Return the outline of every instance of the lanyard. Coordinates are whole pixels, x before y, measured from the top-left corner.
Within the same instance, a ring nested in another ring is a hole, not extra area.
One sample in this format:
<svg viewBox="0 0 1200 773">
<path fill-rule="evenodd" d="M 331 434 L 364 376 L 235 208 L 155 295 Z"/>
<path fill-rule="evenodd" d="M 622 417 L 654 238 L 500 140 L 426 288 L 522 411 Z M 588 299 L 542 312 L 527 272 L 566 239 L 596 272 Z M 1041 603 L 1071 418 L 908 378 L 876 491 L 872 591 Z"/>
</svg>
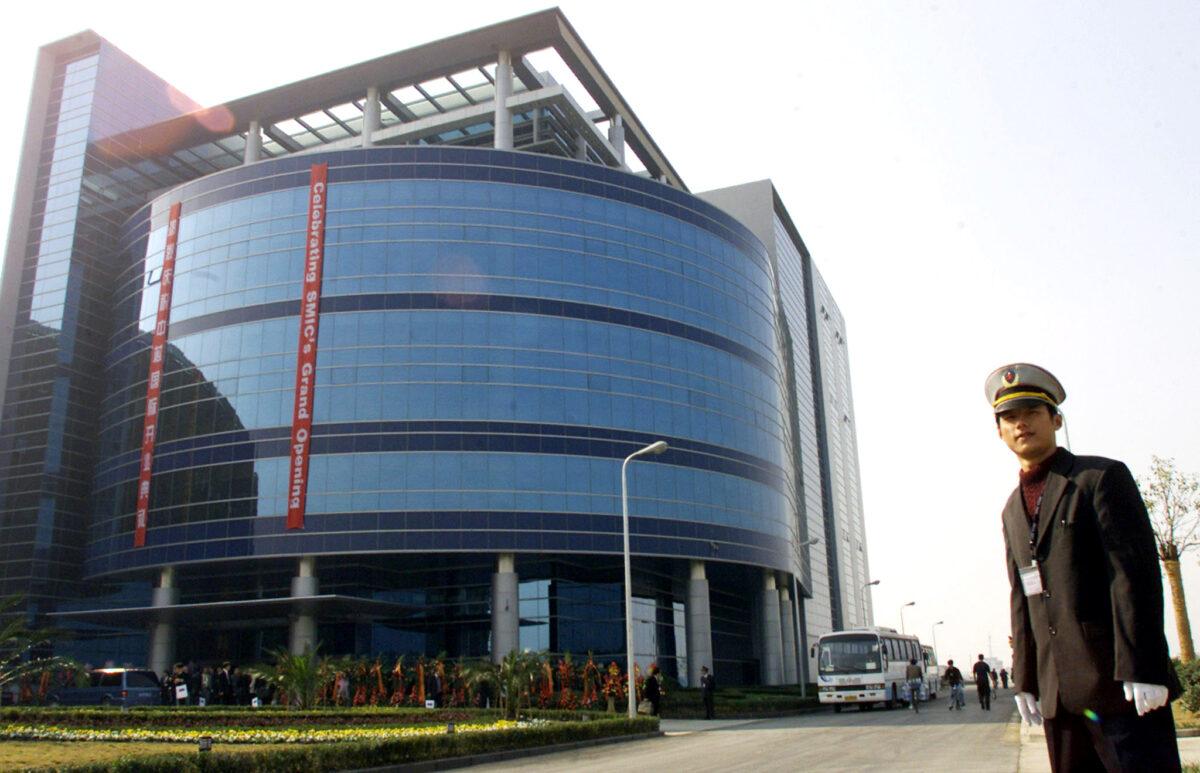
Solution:
<svg viewBox="0 0 1200 773">
<path fill-rule="evenodd" d="M 1030 540 L 1029 542 L 1031 553 L 1035 553 L 1036 547 L 1038 527 L 1044 491 L 1039 495 L 1035 505 L 1034 511 L 1031 515 L 1030 520 Z M 1036 562 L 1036 556 L 1032 559 Z"/>
</svg>

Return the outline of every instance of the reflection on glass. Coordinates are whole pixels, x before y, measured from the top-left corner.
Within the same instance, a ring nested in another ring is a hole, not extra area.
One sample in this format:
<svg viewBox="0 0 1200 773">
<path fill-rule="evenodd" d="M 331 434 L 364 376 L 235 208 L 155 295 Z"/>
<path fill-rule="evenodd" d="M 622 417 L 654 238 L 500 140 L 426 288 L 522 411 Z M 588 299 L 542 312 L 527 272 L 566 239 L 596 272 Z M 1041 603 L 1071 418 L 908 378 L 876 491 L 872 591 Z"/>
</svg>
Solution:
<svg viewBox="0 0 1200 773">
<path fill-rule="evenodd" d="M 881 667 L 878 636 L 861 636 L 847 635 L 821 641 L 819 649 L 819 669 L 821 674 L 829 675 L 880 672 Z"/>
</svg>

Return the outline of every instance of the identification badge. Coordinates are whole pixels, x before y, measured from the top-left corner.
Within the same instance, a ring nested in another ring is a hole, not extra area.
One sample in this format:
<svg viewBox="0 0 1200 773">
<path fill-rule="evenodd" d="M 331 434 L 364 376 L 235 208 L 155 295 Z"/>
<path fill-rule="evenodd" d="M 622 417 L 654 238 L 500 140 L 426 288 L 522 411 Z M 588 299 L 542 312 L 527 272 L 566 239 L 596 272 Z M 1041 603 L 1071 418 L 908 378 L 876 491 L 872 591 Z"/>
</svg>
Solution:
<svg viewBox="0 0 1200 773">
<path fill-rule="evenodd" d="M 1019 574 L 1024 590 L 1026 596 L 1040 595 L 1043 591 L 1043 587 L 1038 566 L 1035 562 L 1029 566 L 1020 569 Z"/>
</svg>

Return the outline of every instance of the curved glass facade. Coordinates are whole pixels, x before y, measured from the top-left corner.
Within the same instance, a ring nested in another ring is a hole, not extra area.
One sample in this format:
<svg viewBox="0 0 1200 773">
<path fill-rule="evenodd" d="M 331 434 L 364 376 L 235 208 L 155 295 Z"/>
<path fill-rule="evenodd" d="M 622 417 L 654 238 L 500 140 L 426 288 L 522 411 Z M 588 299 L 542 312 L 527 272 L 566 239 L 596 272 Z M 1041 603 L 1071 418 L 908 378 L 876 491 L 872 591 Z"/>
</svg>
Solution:
<svg viewBox="0 0 1200 773">
<path fill-rule="evenodd" d="M 222 172 L 176 188 L 129 219 L 123 231 L 114 304 L 116 317 L 106 371 L 87 575 L 114 575 L 147 567 L 249 557 L 413 552 L 620 553 L 620 461 L 654 439 L 666 439 L 672 450 L 630 467 L 633 553 L 792 569 L 796 507 L 771 264 L 761 243 L 734 219 L 689 194 L 620 171 L 557 158 L 484 149 L 401 147 L 292 156 Z M 328 161 L 330 179 L 314 424 L 306 529 L 286 532 L 284 518 L 309 164 Z M 175 288 L 146 548 L 134 549 L 132 537 L 149 348 L 169 204 L 182 201 Z"/>
</svg>

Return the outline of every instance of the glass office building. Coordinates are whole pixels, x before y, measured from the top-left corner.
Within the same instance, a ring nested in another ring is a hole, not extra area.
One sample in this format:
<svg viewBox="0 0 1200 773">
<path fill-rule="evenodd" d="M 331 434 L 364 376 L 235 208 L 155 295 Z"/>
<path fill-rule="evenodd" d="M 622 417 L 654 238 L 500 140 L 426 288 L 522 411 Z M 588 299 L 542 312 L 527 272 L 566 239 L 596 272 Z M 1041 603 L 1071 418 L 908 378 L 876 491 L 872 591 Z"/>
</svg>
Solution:
<svg viewBox="0 0 1200 773">
<path fill-rule="evenodd" d="M 833 481 L 858 480 L 852 433 L 832 445 L 815 383 L 837 383 L 849 406 L 848 364 L 833 382 L 820 368 L 820 338 L 796 331 L 789 315 L 818 303 L 806 253 L 790 269 L 750 216 L 691 193 L 559 11 L 544 11 L 202 111 L 91 32 L 49 45 L 41 53 L 4 273 L 3 416 L 0 425 L 0 593 L 24 593 L 29 613 L 78 630 L 70 649 L 81 658 L 162 666 L 175 660 L 257 659 L 270 647 L 497 658 L 513 648 L 582 653 L 624 662 L 621 477 L 623 460 L 658 440 L 669 450 L 628 463 L 636 655 L 688 683 L 708 664 L 725 683 L 795 683 L 805 675 L 809 609 L 836 626 L 848 602 L 838 587 L 860 582 L 840 532 L 861 538 L 861 505 L 832 496 Z M 324 239 L 314 242 L 314 205 Z"/>
</svg>

